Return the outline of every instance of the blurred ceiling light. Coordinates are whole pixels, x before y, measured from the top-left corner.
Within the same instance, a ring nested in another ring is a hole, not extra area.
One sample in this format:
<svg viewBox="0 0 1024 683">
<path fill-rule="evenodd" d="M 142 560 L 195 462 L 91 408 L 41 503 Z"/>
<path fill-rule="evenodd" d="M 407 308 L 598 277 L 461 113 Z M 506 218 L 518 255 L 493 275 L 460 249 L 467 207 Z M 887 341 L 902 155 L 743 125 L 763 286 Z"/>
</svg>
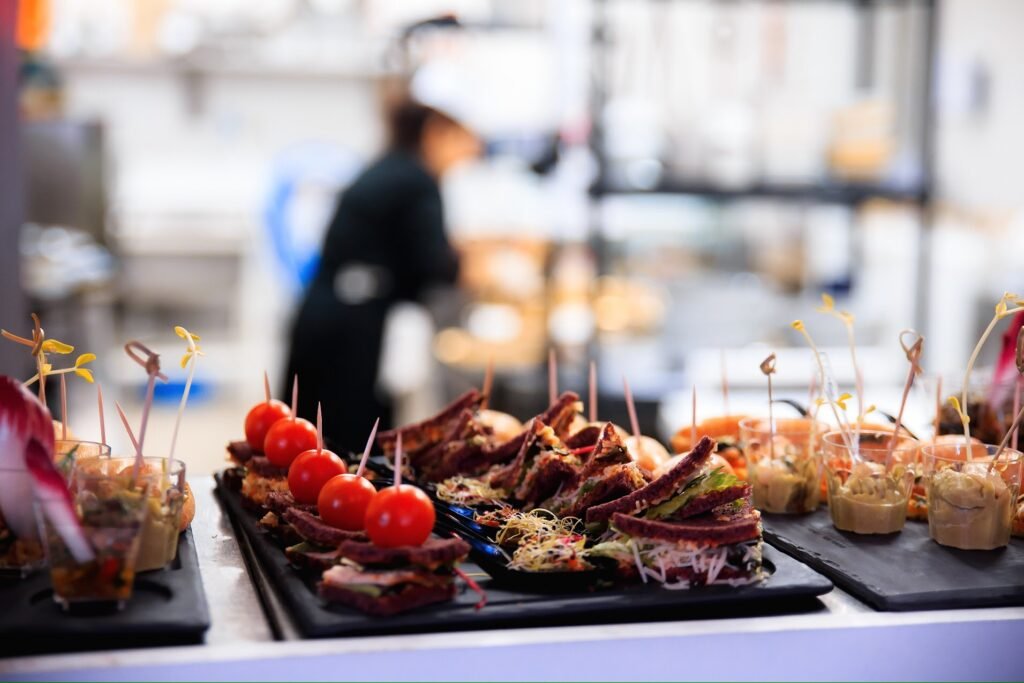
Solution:
<svg viewBox="0 0 1024 683">
<path fill-rule="evenodd" d="M 473 341 L 467 332 L 458 328 L 446 328 L 437 334 L 434 341 L 434 353 L 441 362 L 448 364 L 458 364 L 467 360 L 471 353 L 473 345 Z"/>
<path fill-rule="evenodd" d="M 474 338 L 488 342 L 499 343 L 510 342 L 519 337 L 522 331 L 522 320 L 518 310 L 511 306 L 500 304 L 489 304 L 485 303 L 474 305 L 467 316 L 466 326 L 468 331 Z"/>
<path fill-rule="evenodd" d="M 552 340 L 559 345 L 570 346 L 581 346 L 590 340 L 594 331 L 594 314 L 586 304 L 580 303 L 559 305 L 552 310 L 549 319 L 549 330 Z"/>
</svg>

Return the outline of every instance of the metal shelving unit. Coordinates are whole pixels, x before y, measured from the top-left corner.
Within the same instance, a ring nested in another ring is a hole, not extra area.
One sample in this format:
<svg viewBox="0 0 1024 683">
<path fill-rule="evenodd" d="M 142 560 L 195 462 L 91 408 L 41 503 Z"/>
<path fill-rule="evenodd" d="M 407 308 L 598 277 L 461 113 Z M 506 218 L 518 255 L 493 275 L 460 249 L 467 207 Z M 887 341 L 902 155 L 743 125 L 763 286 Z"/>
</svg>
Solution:
<svg viewBox="0 0 1024 683">
<path fill-rule="evenodd" d="M 610 47 L 613 37 L 608 21 L 608 0 L 594 0 L 594 22 L 592 34 L 592 71 L 590 97 L 591 119 L 593 123 L 590 145 L 598 170 L 596 179 L 590 187 L 589 226 L 591 244 L 601 273 L 609 273 L 609 251 L 602 224 L 602 201 L 611 196 L 665 194 L 690 196 L 722 203 L 748 199 L 768 199 L 793 205 L 838 204 L 856 209 L 869 200 L 884 199 L 914 206 L 920 217 L 921 230 L 916 253 L 918 294 L 914 321 L 919 329 L 925 329 L 926 294 L 930 279 L 927 256 L 930 230 L 934 214 L 933 206 L 935 166 L 933 97 L 935 89 L 935 68 L 940 0 L 775 0 L 783 5 L 827 2 L 851 4 L 857 14 L 856 62 L 855 85 L 870 85 L 874 70 L 873 50 L 876 39 L 876 10 L 886 6 L 919 7 L 923 13 L 920 61 L 923 71 L 920 79 L 914 82 L 914 98 L 911 105 L 915 119 L 915 183 L 900 184 L 884 181 L 867 183 L 849 182 L 824 176 L 819 182 L 791 183 L 760 180 L 738 187 L 721 186 L 702 179 L 664 177 L 651 188 L 640 188 L 617 185 L 612 179 L 610 160 L 605 152 L 602 114 L 608 101 L 608 83 L 611 70 Z M 600 357 L 600 341 L 594 340 L 589 353 L 594 358 Z M 685 2 L 689 0 L 646 0 L 650 2 Z M 710 0 L 727 5 L 731 0 Z"/>
</svg>

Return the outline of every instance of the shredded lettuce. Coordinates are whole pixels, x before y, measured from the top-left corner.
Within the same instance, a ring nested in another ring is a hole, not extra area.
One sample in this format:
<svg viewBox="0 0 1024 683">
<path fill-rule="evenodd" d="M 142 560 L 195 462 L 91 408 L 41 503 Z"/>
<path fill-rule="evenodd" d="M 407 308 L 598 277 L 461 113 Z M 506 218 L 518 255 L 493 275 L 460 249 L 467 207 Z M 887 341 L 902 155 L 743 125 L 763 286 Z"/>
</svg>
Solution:
<svg viewBox="0 0 1024 683">
<path fill-rule="evenodd" d="M 374 598 L 380 597 L 384 592 L 382 588 L 378 586 L 370 584 L 362 584 L 355 583 L 351 584 L 346 584 L 338 586 L 347 590 L 364 594 Z"/>
<path fill-rule="evenodd" d="M 739 481 L 735 476 L 726 472 L 721 468 L 716 468 L 710 472 L 699 476 L 690 481 L 679 494 L 664 502 L 651 508 L 646 512 L 645 517 L 652 520 L 669 518 L 692 501 L 701 496 L 723 490 L 738 485 Z"/>
</svg>

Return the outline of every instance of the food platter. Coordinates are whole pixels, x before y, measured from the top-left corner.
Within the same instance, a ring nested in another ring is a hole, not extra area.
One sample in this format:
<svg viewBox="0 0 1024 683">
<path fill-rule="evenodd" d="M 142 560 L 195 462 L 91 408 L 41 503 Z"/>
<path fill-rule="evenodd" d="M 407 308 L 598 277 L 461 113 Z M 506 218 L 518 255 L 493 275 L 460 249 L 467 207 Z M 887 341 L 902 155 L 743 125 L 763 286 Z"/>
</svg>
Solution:
<svg viewBox="0 0 1024 683">
<path fill-rule="evenodd" d="M 765 539 L 773 546 L 828 576 L 840 587 L 878 610 L 899 611 L 1024 605 L 1024 541 L 1015 538 L 1006 548 L 989 551 L 958 550 L 939 545 L 930 539 L 926 523 L 908 522 L 900 533 L 875 536 L 851 534 L 835 529 L 827 510 L 821 509 L 808 516 L 767 515 L 763 517 Z"/>
<path fill-rule="evenodd" d="M 238 494 L 225 488 L 218 474 L 218 499 L 240 533 L 245 535 L 257 567 L 265 574 L 301 635 L 308 638 L 500 628 L 579 623 L 619 622 L 801 612 L 820 608 L 816 597 L 831 591 L 831 581 L 789 557 L 766 548 L 765 563 L 770 575 L 760 584 L 735 588 L 715 587 L 685 591 L 670 591 L 644 584 L 588 592 L 556 593 L 528 593 L 499 588 L 493 581 L 481 579 L 480 583 L 487 593 L 487 605 L 477 611 L 477 595 L 462 591 L 453 601 L 389 617 L 371 617 L 342 606 L 328 606 L 315 595 L 315 576 L 305 575 L 290 565 L 279 544 L 258 526 L 255 514 L 245 509 Z M 480 568 L 468 561 L 462 567 L 465 572 L 479 576 Z"/>
<path fill-rule="evenodd" d="M 139 575 L 135 582 L 133 597 L 122 611 L 62 614 L 60 607 L 53 601 L 48 572 L 40 571 L 25 579 L 0 581 L 0 602 L 4 607 L 0 617 L 0 654 L 6 656 L 58 651 L 62 652 L 130 647 L 199 643 L 211 624 L 192 530 L 180 535 L 177 558 L 168 568 Z"/>
</svg>

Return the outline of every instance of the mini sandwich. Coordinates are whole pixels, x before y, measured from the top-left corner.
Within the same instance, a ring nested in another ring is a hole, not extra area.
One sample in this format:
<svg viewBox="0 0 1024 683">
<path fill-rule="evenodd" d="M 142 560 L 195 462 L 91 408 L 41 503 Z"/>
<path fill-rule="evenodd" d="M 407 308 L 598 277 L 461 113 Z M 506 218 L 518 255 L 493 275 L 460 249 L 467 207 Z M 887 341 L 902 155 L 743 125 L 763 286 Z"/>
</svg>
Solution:
<svg viewBox="0 0 1024 683">
<path fill-rule="evenodd" d="M 302 538 L 296 533 L 291 525 L 286 522 L 284 518 L 289 509 L 294 508 L 313 514 L 317 513 L 316 505 L 297 503 L 290 492 L 275 491 L 268 494 L 263 505 L 268 512 L 259 520 L 259 526 L 272 535 L 289 545 L 301 542 Z"/>
<path fill-rule="evenodd" d="M 381 433 L 377 441 L 387 455 L 393 454 L 398 433 L 402 434 L 404 452 L 413 471 L 424 481 L 439 482 L 455 476 L 475 476 L 483 474 L 496 465 L 502 465 L 514 459 L 521 449 L 529 430 L 524 430 L 510 440 L 498 435 L 479 410 L 483 396 L 472 389 L 433 417 L 420 423 Z M 578 406 L 579 397 L 571 392 L 565 392 L 547 410 L 536 418 L 553 428 L 560 437 L 565 435 Z"/>
<path fill-rule="evenodd" d="M 581 467 L 571 486 L 567 486 L 560 492 L 544 503 L 544 507 L 562 517 L 582 517 L 591 508 L 627 495 L 647 485 L 647 478 L 632 459 L 613 425 L 607 422 L 592 451 L 580 456 Z"/>
<path fill-rule="evenodd" d="M 343 544 L 349 542 L 369 542 L 365 533 L 342 530 L 328 525 L 312 512 L 296 506 L 288 509 L 283 513 L 282 520 L 298 539 L 297 543 L 285 549 L 286 556 L 292 564 L 298 567 L 322 571 L 338 563 L 342 559 L 338 549 Z"/>
<path fill-rule="evenodd" d="M 691 442 L 692 435 L 695 431 L 698 440 L 706 436 L 715 440 L 716 444 L 715 452 L 726 460 L 741 480 L 747 480 L 747 466 L 745 454 L 740 447 L 739 430 L 739 422 L 746 416 L 740 415 L 724 415 L 706 419 L 698 424 L 695 430 L 688 426 L 684 426 L 675 433 L 670 441 L 674 453 L 683 453 L 693 448 L 695 444 Z"/>
<path fill-rule="evenodd" d="M 241 490 L 242 498 L 247 507 L 259 511 L 265 510 L 268 498 L 274 492 L 285 493 L 289 491 L 287 478 L 288 470 L 274 465 L 263 455 L 253 455 L 247 462 L 245 466 L 245 475 L 242 481 Z"/>
<path fill-rule="evenodd" d="M 319 586 L 319 594 L 326 602 L 343 604 L 375 616 L 387 616 L 452 599 L 455 595 L 454 567 L 468 555 L 470 547 L 464 540 L 456 538 L 430 538 L 422 546 L 391 548 L 378 547 L 368 542 L 347 541 L 340 544 L 336 550 L 343 562 L 324 571 Z"/>
<path fill-rule="evenodd" d="M 750 486 L 718 468 L 709 469 L 708 464 L 715 443 L 705 436 L 690 453 L 660 478 L 627 496 L 588 510 L 586 520 L 592 528 L 608 525 L 604 541 L 591 550 L 591 554 L 616 559 L 622 575 L 656 580 L 671 590 L 716 584 L 740 585 L 761 579 L 761 515 L 749 504 Z"/>
</svg>

